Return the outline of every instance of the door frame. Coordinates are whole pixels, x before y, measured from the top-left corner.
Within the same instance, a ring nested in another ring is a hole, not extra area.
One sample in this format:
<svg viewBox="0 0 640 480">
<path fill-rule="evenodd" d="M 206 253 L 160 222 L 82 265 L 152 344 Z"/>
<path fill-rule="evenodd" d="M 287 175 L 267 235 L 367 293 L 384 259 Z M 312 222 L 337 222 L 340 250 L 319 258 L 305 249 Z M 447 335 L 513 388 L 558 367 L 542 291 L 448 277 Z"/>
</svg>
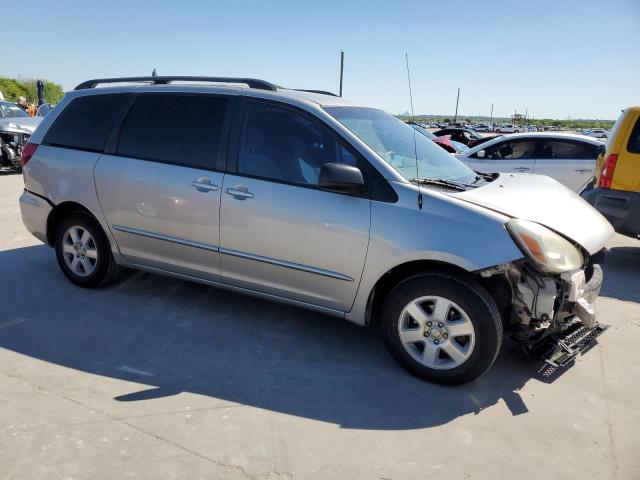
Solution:
<svg viewBox="0 0 640 480">
<path fill-rule="evenodd" d="M 338 132 L 320 118 L 304 109 L 288 103 L 259 97 L 245 97 L 239 96 L 234 107 L 232 122 L 229 135 L 230 139 L 227 151 L 226 166 L 226 173 L 241 177 L 253 178 L 259 180 L 318 190 L 339 195 L 353 196 L 391 203 L 397 202 L 398 196 L 388 182 L 379 171 Z M 365 183 L 365 191 L 361 194 L 331 191 L 321 187 L 304 183 L 288 182 L 275 179 L 249 175 L 237 171 L 240 151 L 240 140 L 247 107 L 251 103 L 262 103 L 293 111 L 310 119 L 316 124 L 327 131 L 337 143 L 347 150 L 358 162 L 358 167 L 362 172 Z"/>
</svg>

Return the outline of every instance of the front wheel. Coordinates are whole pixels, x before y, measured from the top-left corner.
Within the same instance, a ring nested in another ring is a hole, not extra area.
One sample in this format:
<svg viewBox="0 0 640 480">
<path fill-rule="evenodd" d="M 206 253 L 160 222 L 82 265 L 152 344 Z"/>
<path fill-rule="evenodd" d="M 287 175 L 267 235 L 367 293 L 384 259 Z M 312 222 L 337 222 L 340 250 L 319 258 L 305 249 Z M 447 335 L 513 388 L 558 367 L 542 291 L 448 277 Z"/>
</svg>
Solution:
<svg viewBox="0 0 640 480">
<path fill-rule="evenodd" d="M 409 278 L 401 283 L 391 292 L 384 305 L 382 317 L 382 330 L 385 342 L 393 357 L 409 372 L 423 379 L 437 383 L 452 385 L 470 382 L 485 373 L 495 361 L 501 345 L 503 332 L 500 315 L 494 301 L 482 287 L 471 279 L 458 275 L 446 273 L 425 273 Z"/>
</svg>

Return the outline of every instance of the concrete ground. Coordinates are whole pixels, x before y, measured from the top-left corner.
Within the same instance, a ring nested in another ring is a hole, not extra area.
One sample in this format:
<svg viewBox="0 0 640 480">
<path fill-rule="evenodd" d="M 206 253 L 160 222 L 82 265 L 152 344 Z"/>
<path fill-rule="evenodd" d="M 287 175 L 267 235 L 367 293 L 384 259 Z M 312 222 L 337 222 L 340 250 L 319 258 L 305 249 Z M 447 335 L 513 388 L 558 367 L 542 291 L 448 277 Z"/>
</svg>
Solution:
<svg viewBox="0 0 640 480">
<path fill-rule="evenodd" d="M 58 270 L 53 251 L 30 236 L 21 223 L 17 202 L 23 183 L 20 175 L 0 175 L 0 395 L 0 479 L 218 479 L 542 479 L 640 479 L 640 241 L 618 236 L 611 240 L 603 293 L 596 306 L 601 321 L 612 325 L 595 346 L 571 367 L 549 378 L 538 372 L 539 364 L 526 361 L 508 344 L 491 371 L 476 383 L 454 388 L 436 386 L 411 377 L 395 364 L 374 332 L 329 317 L 202 286 L 142 273 L 133 274 L 116 286 L 92 291 L 74 287 Z"/>
</svg>

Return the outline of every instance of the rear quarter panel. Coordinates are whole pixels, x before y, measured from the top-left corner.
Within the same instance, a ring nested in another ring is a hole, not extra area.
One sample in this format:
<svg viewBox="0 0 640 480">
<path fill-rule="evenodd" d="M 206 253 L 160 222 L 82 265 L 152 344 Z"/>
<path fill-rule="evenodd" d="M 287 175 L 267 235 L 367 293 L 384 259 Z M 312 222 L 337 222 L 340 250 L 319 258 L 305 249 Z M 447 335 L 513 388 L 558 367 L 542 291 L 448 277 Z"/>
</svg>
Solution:
<svg viewBox="0 0 640 480">
<path fill-rule="evenodd" d="M 624 123 L 616 134 L 615 145 L 616 151 L 611 153 L 618 153 L 618 158 L 614 172 L 611 188 L 614 189 L 635 192 L 640 192 L 640 153 L 632 153 L 627 148 L 631 134 L 636 124 L 640 118 L 640 107 L 629 108 L 628 114 L 625 117 Z"/>
<path fill-rule="evenodd" d="M 30 191 L 49 200 L 55 207 L 65 202 L 75 202 L 86 208 L 100 223 L 112 247 L 112 251 L 117 254 L 116 244 L 108 229 L 101 210 L 95 187 L 93 172 L 96 164 L 102 154 L 71 149 L 40 145 L 37 150 L 36 155 L 24 166 L 25 188 Z"/>
</svg>

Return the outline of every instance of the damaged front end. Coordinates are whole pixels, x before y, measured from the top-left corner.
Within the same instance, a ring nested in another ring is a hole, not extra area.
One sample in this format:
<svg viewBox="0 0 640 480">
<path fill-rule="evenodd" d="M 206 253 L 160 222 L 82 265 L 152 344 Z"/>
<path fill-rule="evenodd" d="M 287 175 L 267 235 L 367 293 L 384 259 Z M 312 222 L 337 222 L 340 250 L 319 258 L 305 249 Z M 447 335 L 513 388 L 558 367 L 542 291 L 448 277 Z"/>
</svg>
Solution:
<svg viewBox="0 0 640 480">
<path fill-rule="evenodd" d="M 17 125 L 13 125 L 11 123 L 0 125 L 0 162 L 5 165 L 16 167 L 20 167 L 23 148 L 27 144 L 32 132 L 31 130 L 24 129 Z"/>
<path fill-rule="evenodd" d="M 522 345 L 524 351 L 532 355 L 541 356 L 552 367 L 564 366 L 592 344 L 595 339 L 609 327 L 598 324 L 593 305 L 600 292 L 603 277 L 600 265 L 604 262 L 604 249 L 592 255 L 566 238 L 538 224 L 515 219 L 507 223 L 508 230 L 525 255 L 523 259 L 478 272 L 500 307 L 505 326 L 511 333 L 512 338 Z"/>
<path fill-rule="evenodd" d="M 565 365 L 571 361 L 582 351 L 589 347 L 595 339 L 609 327 L 598 324 L 593 306 L 594 301 L 599 295 L 602 282 L 602 271 L 600 265 L 591 258 L 589 264 L 583 269 L 551 276 L 535 270 L 524 262 L 519 268 L 513 266 L 507 270 L 507 277 L 513 288 L 513 338 L 522 344 L 526 352 L 544 358 L 546 362 L 555 367 Z"/>
</svg>

